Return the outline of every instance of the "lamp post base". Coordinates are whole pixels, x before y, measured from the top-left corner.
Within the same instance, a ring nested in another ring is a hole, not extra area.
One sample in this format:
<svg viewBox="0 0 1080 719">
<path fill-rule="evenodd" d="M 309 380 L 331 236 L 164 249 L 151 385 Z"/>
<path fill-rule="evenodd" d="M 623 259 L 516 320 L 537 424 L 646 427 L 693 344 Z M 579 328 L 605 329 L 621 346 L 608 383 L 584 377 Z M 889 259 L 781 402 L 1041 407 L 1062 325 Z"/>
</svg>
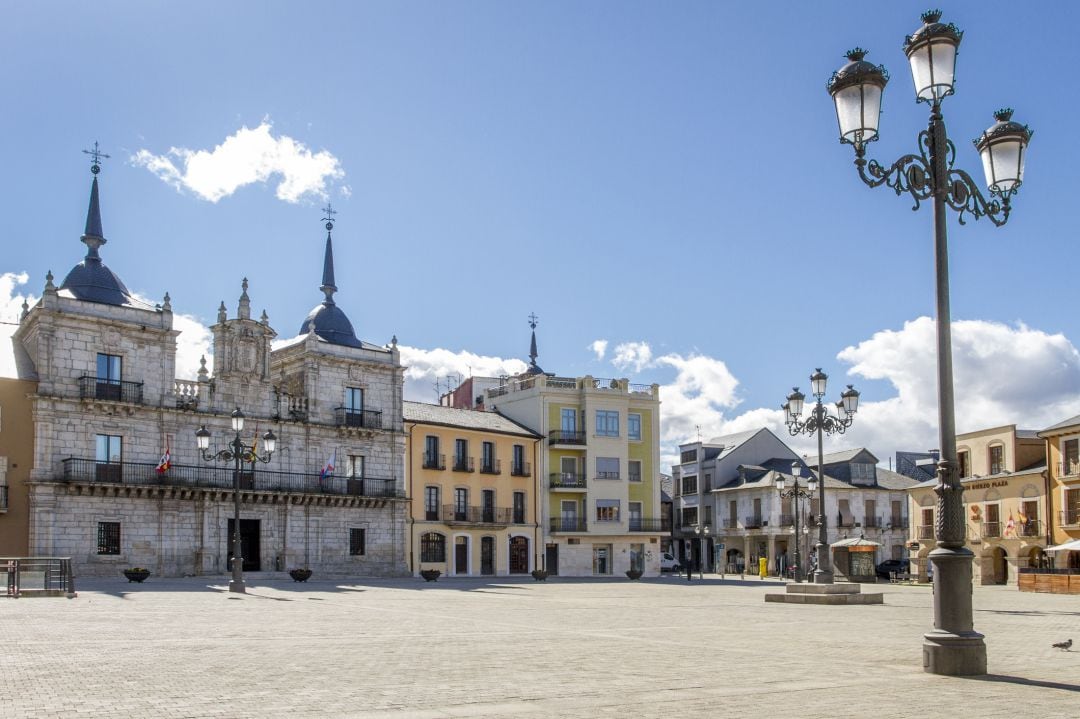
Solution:
<svg viewBox="0 0 1080 719">
<path fill-rule="evenodd" d="M 831 571 L 821 570 L 819 569 L 814 572 L 812 582 L 816 584 L 834 584 L 834 579 Z"/>
<path fill-rule="evenodd" d="M 243 580 L 231 579 L 229 585 L 229 591 L 237 593 L 246 593 L 246 589 L 245 584 Z"/>
<path fill-rule="evenodd" d="M 923 654 L 923 667 L 925 672 L 934 674 L 952 676 L 973 676 L 987 674 L 987 653 L 983 635 L 976 632 L 961 634 L 952 634 L 947 632 L 933 631 L 924 635 Z"/>
</svg>

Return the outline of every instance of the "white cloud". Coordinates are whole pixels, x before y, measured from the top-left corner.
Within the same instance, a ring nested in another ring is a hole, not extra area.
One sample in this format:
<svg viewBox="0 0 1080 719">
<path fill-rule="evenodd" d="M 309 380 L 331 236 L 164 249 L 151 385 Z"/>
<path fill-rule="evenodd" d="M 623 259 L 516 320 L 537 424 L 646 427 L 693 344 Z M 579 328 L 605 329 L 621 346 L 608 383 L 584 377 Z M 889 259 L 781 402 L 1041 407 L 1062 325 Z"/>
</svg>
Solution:
<svg viewBox="0 0 1080 719">
<path fill-rule="evenodd" d="M 519 374 L 527 369 L 526 363 L 520 360 L 480 355 L 466 351 L 455 351 L 439 348 L 428 350 L 400 345 L 401 361 L 406 366 L 404 394 L 405 399 L 415 401 L 434 402 L 436 394 L 435 384 L 442 380 L 444 387 L 446 378 L 451 378 L 451 388 L 456 387 L 458 378 L 463 379 L 473 376 L 497 377 L 503 375 Z"/>
<path fill-rule="evenodd" d="M 16 288 L 26 284 L 30 278 L 26 272 L 7 272 L 0 275 L 0 322 L 18 322 L 22 309 L 22 305 L 25 300 L 30 307 L 36 302 L 36 298 L 28 294 L 16 293 Z"/>
<path fill-rule="evenodd" d="M 274 175 L 279 178 L 275 196 L 289 203 L 297 203 L 306 196 L 326 198 L 328 181 L 341 180 L 345 174 L 338 159 L 326 150 L 314 153 L 301 142 L 284 135 L 272 136 L 270 123 L 265 120 L 254 130 L 244 126 L 210 151 L 171 147 L 166 154 L 156 155 L 142 148 L 130 159 L 134 164 L 143 166 L 163 181 L 180 189 L 187 189 L 204 199 L 215 203 L 249 184 L 268 182 Z"/>
<path fill-rule="evenodd" d="M 640 372 L 644 368 L 650 366 L 652 359 L 652 351 L 650 345 L 646 342 L 626 342 L 618 344 L 615 348 L 611 363 L 620 370 L 632 369 L 636 372 Z"/>
<path fill-rule="evenodd" d="M 594 353 L 597 361 L 600 361 L 604 359 L 609 342 L 603 339 L 597 339 L 589 345 L 588 349 Z"/>
<path fill-rule="evenodd" d="M 208 327 L 193 316 L 189 315 L 174 313 L 174 328 L 182 333 L 177 337 L 176 374 L 178 379 L 196 379 L 200 364 L 200 357 L 206 356 L 209 371 L 213 372 L 212 353 L 212 338 Z"/>
</svg>

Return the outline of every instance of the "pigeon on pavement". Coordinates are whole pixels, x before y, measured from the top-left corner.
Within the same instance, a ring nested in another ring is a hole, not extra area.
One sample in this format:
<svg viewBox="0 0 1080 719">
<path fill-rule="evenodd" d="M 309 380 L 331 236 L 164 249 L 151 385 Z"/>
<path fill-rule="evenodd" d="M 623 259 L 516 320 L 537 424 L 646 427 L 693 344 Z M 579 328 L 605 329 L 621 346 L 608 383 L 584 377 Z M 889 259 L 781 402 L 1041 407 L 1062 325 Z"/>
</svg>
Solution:
<svg viewBox="0 0 1080 719">
<path fill-rule="evenodd" d="M 1053 643 L 1052 647 L 1067 651 L 1069 651 L 1073 642 L 1071 638 L 1063 642 Z"/>
</svg>

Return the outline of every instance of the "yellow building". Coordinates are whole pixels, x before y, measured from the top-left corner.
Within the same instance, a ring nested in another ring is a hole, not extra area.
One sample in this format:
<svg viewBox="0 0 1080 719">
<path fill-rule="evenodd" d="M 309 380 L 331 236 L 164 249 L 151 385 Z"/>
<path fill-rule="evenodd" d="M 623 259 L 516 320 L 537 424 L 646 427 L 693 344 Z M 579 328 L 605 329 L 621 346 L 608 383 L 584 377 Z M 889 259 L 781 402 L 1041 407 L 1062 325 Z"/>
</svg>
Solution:
<svg viewBox="0 0 1080 719">
<path fill-rule="evenodd" d="M 435 569 L 447 576 L 501 576 L 528 573 L 539 566 L 538 551 L 542 537 L 539 531 L 538 481 L 533 469 L 536 465 L 539 435 L 498 413 L 404 401 L 403 408 L 406 443 L 406 488 L 411 501 L 409 540 L 410 569 L 416 576 L 423 570 Z"/>
<path fill-rule="evenodd" d="M 13 353 L 13 343 L 6 337 L 2 337 L 4 346 L 0 349 L 0 436 L 0 557 L 14 557 L 27 556 L 29 539 L 29 500 L 27 483 L 34 458 L 34 429 L 31 398 L 36 394 L 37 384 L 27 367 L 29 363 L 20 361 Z"/>
<path fill-rule="evenodd" d="M 1044 443 L 1035 431 L 1017 429 L 1014 424 L 957 435 L 957 457 L 964 490 L 964 510 L 968 548 L 974 553 L 973 580 L 976 584 L 1016 584 L 1020 568 L 1044 566 L 1047 560 L 1045 550 L 1049 533 L 1047 490 L 1047 463 Z M 935 525 L 937 508 L 936 479 L 917 485 L 911 489 L 911 572 L 926 582 L 930 571 L 927 556 L 935 546 Z"/>
<path fill-rule="evenodd" d="M 1049 507 L 1053 545 L 1057 545 L 1080 539 L 1080 416 L 1075 416 L 1040 432 L 1039 437 L 1045 439 L 1050 480 Z M 1059 568 L 1080 569 L 1080 551 L 1063 551 L 1056 554 L 1054 565 Z"/>
</svg>

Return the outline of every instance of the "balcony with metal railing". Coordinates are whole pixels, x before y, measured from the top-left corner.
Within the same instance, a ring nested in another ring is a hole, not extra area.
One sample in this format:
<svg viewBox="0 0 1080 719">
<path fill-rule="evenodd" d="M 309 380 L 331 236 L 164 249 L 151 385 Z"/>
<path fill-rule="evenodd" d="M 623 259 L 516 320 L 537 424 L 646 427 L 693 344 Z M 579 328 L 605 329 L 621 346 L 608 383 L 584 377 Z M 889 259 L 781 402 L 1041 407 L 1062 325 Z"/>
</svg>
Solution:
<svg viewBox="0 0 1080 719">
<path fill-rule="evenodd" d="M 531 463 L 527 462 L 518 462 L 512 464 L 511 471 L 511 476 L 518 477 L 531 477 Z"/>
<path fill-rule="evenodd" d="M 334 409 L 335 415 L 335 425 L 339 427 L 364 428 L 367 429 L 383 429 L 382 416 L 382 411 L 354 409 L 343 407 L 338 407 Z"/>
<path fill-rule="evenodd" d="M 512 515 L 512 508 L 503 508 L 475 506 L 443 505 L 440 520 L 449 524 L 492 525 L 507 525 L 511 523 Z"/>
<path fill-rule="evenodd" d="M 102 400 L 135 404 L 143 404 L 143 383 L 100 378 L 85 375 L 78 378 L 79 394 L 79 399 L 87 399 Z"/>
<path fill-rule="evenodd" d="M 587 480 L 585 475 L 572 473 L 551 473 L 549 479 L 549 488 L 554 489 L 564 489 L 585 490 L 587 487 Z"/>
<path fill-rule="evenodd" d="M 996 521 L 991 522 L 985 521 L 981 523 L 981 533 L 984 538 L 997 538 L 1001 536 L 1002 527 L 1000 522 Z"/>
<path fill-rule="evenodd" d="M 548 437 L 549 445 L 584 445 L 587 443 L 585 431 L 559 430 L 550 430 Z"/>
<path fill-rule="evenodd" d="M 459 456 L 455 456 L 453 461 L 452 470 L 458 472 L 474 472 L 474 459 L 471 457 Z"/>
<path fill-rule="evenodd" d="M 1062 525 L 1068 526 L 1072 526 L 1080 524 L 1080 508 L 1072 508 L 1061 511 Z"/>
<path fill-rule="evenodd" d="M 668 520 L 661 518 L 645 518 L 631 517 L 629 520 L 629 531 L 634 532 L 669 532 L 672 526 Z"/>
<path fill-rule="evenodd" d="M 884 523 L 882 517 L 876 516 L 864 516 L 862 524 L 864 528 L 871 528 L 880 529 L 884 527 Z"/>
<path fill-rule="evenodd" d="M 723 520 L 722 525 L 726 529 L 738 529 L 739 525 L 737 518 L 727 518 Z"/>
<path fill-rule="evenodd" d="M 557 517 L 549 519 L 549 531 L 554 533 L 559 532 L 587 532 L 587 523 L 585 519 L 581 517 Z"/>
<path fill-rule="evenodd" d="M 1068 460 L 1057 463 L 1057 467 L 1058 477 L 1075 477 L 1080 475 L 1080 462 L 1072 460 Z"/>
<path fill-rule="evenodd" d="M 1016 533 L 1018 537 L 1040 537 L 1044 535 L 1044 529 L 1042 520 L 1030 519 L 1025 522 L 1018 522 L 1016 525 Z"/>
<path fill-rule="evenodd" d="M 917 528 L 917 538 L 920 540 L 933 540 L 935 536 L 934 531 L 934 525 L 919 525 Z"/>
<path fill-rule="evenodd" d="M 490 459 L 484 462 L 482 459 L 479 471 L 481 474 L 496 475 L 501 474 L 501 459 Z"/>
<path fill-rule="evenodd" d="M 160 486 L 228 490 L 234 489 L 234 468 L 216 465 L 194 465 L 172 464 L 166 472 L 157 472 L 157 463 L 145 462 L 99 462 L 91 459 L 69 458 L 62 461 L 62 473 L 59 479 L 67 483 L 118 484 L 129 486 Z M 403 497 L 404 493 L 397 488 L 394 479 L 367 477 L 322 477 L 320 472 L 301 473 L 254 469 L 245 464 L 239 476 L 240 489 L 245 491 L 372 497 Z"/>
<path fill-rule="evenodd" d="M 748 516 L 744 518 L 744 528 L 749 529 L 755 529 L 763 527 L 763 518 L 760 516 Z"/>
<path fill-rule="evenodd" d="M 781 514 L 779 520 L 779 526 L 784 527 L 790 527 L 794 526 L 794 522 L 795 518 L 793 514 Z"/>
<path fill-rule="evenodd" d="M 619 480 L 621 475 L 619 471 L 596 471 L 596 479 L 603 480 Z"/>
<path fill-rule="evenodd" d="M 422 467 L 424 469 L 446 470 L 446 458 L 445 454 L 441 454 L 425 453 L 423 458 Z"/>
</svg>

